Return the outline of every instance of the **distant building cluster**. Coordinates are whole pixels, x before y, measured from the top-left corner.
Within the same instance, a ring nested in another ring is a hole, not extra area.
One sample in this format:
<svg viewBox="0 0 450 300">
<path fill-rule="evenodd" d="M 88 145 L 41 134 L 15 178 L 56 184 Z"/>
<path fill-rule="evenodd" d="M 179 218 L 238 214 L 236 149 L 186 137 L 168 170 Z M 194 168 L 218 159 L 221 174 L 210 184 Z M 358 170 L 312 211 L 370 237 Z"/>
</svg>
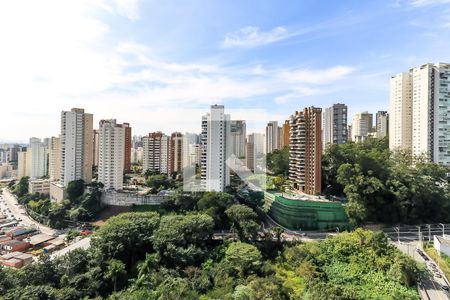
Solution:
<svg viewBox="0 0 450 300">
<path fill-rule="evenodd" d="M 439 63 L 422 65 L 392 76 L 390 80 L 390 102 L 389 111 L 379 111 L 374 114 L 365 111 L 354 114 L 350 123 L 348 108 L 345 103 L 337 103 L 327 108 L 307 107 L 294 112 L 290 117 L 280 123 L 276 120 L 269 121 L 263 132 L 248 132 L 246 120 L 235 120 L 226 112 L 224 105 L 214 105 L 199 121 L 199 134 L 175 132 L 168 134 L 158 131 L 150 132 L 143 136 L 132 136 L 132 129 L 129 123 L 117 123 L 116 119 L 100 120 L 97 129 L 93 128 L 93 115 L 77 107 L 61 113 L 61 130 L 58 136 L 42 139 L 32 137 L 27 145 L 7 145 L 0 148 L 0 178 L 30 176 L 30 190 L 49 194 L 54 201 L 64 196 L 63 191 L 70 181 L 81 179 L 90 183 L 95 171 L 98 181 L 104 184 L 105 189 L 118 190 L 123 188 L 124 173 L 130 172 L 133 165 L 142 165 L 142 173 L 165 174 L 181 178 L 184 168 L 194 166 L 202 189 L 209 191 L 223 191 L 230 182 L 230 169 L 227 159 L 239 159 L 242 165 L 252 172 L 262 167 L 258 164 L 268 154 L 289 146 L 289 180 L 293 190 L 308 194 L 317 194 L 321 192 L 321 154 L 331 145 L 389 137 L 390 149 L 405 149 L 416 155 L 423 155 L 430 161 L 450 167 L 450 64 Z"/>
</svg>

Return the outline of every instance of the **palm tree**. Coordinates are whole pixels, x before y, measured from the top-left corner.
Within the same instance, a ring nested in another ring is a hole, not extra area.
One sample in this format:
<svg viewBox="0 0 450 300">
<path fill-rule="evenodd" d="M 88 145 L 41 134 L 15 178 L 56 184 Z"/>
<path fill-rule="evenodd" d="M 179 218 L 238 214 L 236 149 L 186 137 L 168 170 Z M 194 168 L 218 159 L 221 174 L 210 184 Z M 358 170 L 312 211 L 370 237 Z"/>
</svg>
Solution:
<svg viewBox="0 0 450 300">
<path fill-rule="evenodd" d="M 107 269 L 105 274 L 105 278 L 110 279 L 112 280 L 115 292 L 117 289 L 117 281 L 120 276 L 126 274 L 126 269 L 125 264 L 121 261 L 116 259 L 112 259 L 108 261 L 108 264 Z"/>
<path fill-rule="evenodd" d="M 157 254 L 148 254 L 147 252 L 145 259 L 145 260 L 138 264 L 138 275 L 137 284 L 139 284 L 143 283 L 144 278 L 149 274 L 157 267 L 158 263 L 157 264 L 158 260 Z"/>
</svg>

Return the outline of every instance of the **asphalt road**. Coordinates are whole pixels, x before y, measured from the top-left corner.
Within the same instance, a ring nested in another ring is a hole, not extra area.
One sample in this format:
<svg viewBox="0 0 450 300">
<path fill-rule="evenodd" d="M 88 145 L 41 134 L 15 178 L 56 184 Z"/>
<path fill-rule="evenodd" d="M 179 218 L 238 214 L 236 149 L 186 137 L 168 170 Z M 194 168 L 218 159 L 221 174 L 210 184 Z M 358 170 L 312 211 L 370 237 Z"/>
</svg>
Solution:
<svg viewBox="0 0 450 300">
<path fill-rule="evenodd" d="M 26 213 L 25 209 L 19 207 L 16 199 L 14 195 L 10 195 L 4 187 L 1 198 L 4 200 L 0 202 L 1 209 L 5 208 L 9 208 L 11 212 L 7 214 L 9 218 L 9 214 L 12 214 L 15 219 L 21 219 L 20 223 L 25 226 L 33 227 L 39 229 L 41 232 L 52 236 L 56 234 L 56 230 L 49 227 L 41 224 L 35 221 L 29 217 Z"/>
<path fill-rule="evenodd" d="M 440 269 L 438 269 L 438 273 L 443 277 L 439 278 L 435 277 L 435 272 L 430 265 L 431 259 L 427 262 L 416 250 L 419 244 L 416 242 L 411 242 L 405 243 L 394 243 L 401 251 L 410 256 L 419 263 L 423 263 L 426 264 L 427 269 L 426 273 L 421 276 L 420 281 L 419 287 L 422 291 L 421 293 L 422 299 L 439 300 L 446 300 L 450 299 L 450 294 L 441 288 L 442 285 L 448 286 L 448 285 L 444 278 Z"/>
</svg>

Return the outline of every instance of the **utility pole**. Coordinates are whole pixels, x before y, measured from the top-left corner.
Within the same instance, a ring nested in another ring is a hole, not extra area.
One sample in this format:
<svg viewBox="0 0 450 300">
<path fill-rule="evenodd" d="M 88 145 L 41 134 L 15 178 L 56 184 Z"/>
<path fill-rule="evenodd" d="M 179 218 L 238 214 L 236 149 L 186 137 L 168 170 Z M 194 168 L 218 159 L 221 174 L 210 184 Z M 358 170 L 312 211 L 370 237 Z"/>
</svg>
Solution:
<svg viewBox="0 0 450 300">
<path fill-rule="evenodd" d="M 431 225 L 430 224 L 426 224 L 426 225 L 428 229 L 428 233 L 429 243 L 431 242 Z"/>
</svg>

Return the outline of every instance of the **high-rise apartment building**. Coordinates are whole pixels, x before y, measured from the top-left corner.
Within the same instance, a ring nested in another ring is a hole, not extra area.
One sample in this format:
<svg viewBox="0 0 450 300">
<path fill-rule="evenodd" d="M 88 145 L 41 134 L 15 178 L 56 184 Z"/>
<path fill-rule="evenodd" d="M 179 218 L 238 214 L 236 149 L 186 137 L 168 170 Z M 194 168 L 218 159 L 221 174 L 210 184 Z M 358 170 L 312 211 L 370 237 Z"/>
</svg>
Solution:
<svg viewBox="0 0 450 300">
<path fill-rule="evenodd" d="M 347 142 L 348 134 L 347 127 L 348 129 L 347 118 L 347 107 L 345 104 L 337 103 L 330 107 L 325 109 L 323 116 L 323 149 L 325 149 L 327 145 L 332 144 L 342 144 Z"/>
<path fill-rule="evenodd" d="M 186 133 L 183 137 L 183 167 L 198 166 L 200 166 L 201 160 L 201 149 L 200 138 L 198 134 L 192 133 Z"/>
<path fill-rule="evenodd" d="M 31 150 L 27 149 L 22 149 L 22 151 L 18 152 L 18 163 L 17 176 L 19 180 L 23 177 L 30 177 L 31 175 Z"/>
<path fill-rule="evenodd" d="M 60 137 L 52 137 L 50 141 L 49 154 L 49 176 L 50 180 L 55 181 L 56 181 L 60 180 L 61 164 L 61 148 Z"/>
<path fill-rule="evenodd" d="M 124 151 L 124 171 L 126 172 L 130 172 L 131 170 L 131 158 L 132 138 L 132 128 L 131 128 L 129 123 L 124 123 L 121 125 L 124 129 L 125 134 Z"/>
<path fill-rule="evenodd" d="M 209 191 L 223 192 L 225 188 L 230 182 L 230 170 L 225 161 L 230 157 L 230 115 L 224 113 L 224 105 L 212 105 L 210 112 L 202 117 L 202 126 L 201 143 L 202 147 L 201 166 L 201 181 L 202 189 Z"/>
<path fill-rule="evenodd" d="M 47 167 L 48 159 L 47 145 L 42 141 L 38 138 L 32 137 L 30 140 L 29 150 L 31 155 L 31 165 L 30 178 L 35 179 L 47 176 L 47 171 L 48 171 Z"/>
<path fill-rule="evenodd" d="M 98 167 L 99 161 L 99 130 L 94 129 L 93 132 L 93 166 L 94 166 Z"/>
<path fill-rule="evenodd" d="M 390 149 L 397 149 L 401 148 L 405 150 L 411 150 L 412 142 L 412 75 L 408 72 L 403 72 L 391 77 L 390 82 L 390 102 L 389 113 L 390 117 L 389 144 Z"/>
<path fill-rule="evenodd" d="M 399 148 L 411 150 L 413 155 L 425 155 L 429 161 L 441 164 L 450 167 L 450 120 L 448 116 L 450 112 L 450 64 L 442 63 L 433 64 L 429 63 L 411 69 L 405 72 L 392 76 L 390 81 L 389 138 L 390 148 L 395 149 Z"/>
<path fill-rule="evenodd" d="M 19 145 L 14 145 L 9 148 L 9 153 L 8 162 L 13 165 L 17 165 L 18 161 L 18 152 L 22 151 L 21 150 L 21 146 Z"/>
<path fill-rule="evenodd" d="M 179 174 L 181 174 L 183 170 L 183 142 L 184 138 L 182 134 L 183 133 L 177 132 L 171 134 L 170 140 L 170 144 L 169 167 L 169 174 L 171 174 L 175 172 Z"/>
<path fill-rule="evenodd" d="M 379 139 L 383 138 L 387 136 L 389 131 L 389 116 L 387 112 L 388 111 L 378 111 L 376 114 L 376 137 Z"/>
<path fill-rule="evenodd" d="M 369 113 L 367 111 L 360 113 L 356 114 L 353 116 L 352 125 L 352 141 L 359 142 L 361 142 L 367 139 L 372 131 L 373 121 L 373 114 Z"/>
<path fill-rule="evenodd" d="M 280 149 L 280 143 L 279 134 L 280 132 L 277 121 L 271 121 L 267 124 L 266 129 L 266 153 L 270 153 L 277 149 Z"/>
<path fill-rule="evenodd" d="M 246 151 L 246 165 L 249 170 L 254 171 L 256 166 L 266 167 L 259 163 L 262 158 L 263 158 L 264 154 L 265 136 L 260 133 L 252 133 L 247 136 Z"/>
<path fill-rule="evenodd" d="M 321 192 L 321 155 L 322 151 L 321 124 L 322 112 L 321 108 L 309 107 L 302 111 L 294 113 L 290 119 L 290 146 L 289 169 L 289 178 L 291 181 L 294 189 L 307 194 L 317 194 Z"/>
<path fill-rule="evenodd" d="M 170 138 L 166 135 L 161 132 L 154 132 L 149 134 L 143 138 L 143 172 L 146 172 L 148 170 L 152 170 L 159 173 L 168 174 L 169 168 L 169 146 Z"/>
<path fill-rule="evenodd" d="M 125 149 L 125 133 L 126 127 L 121 124 L 117 124 L 115 119 L 109 120 L 101 120 L 99 124 L 99 154 L 98 177 L 98 181 L 103 183 L 105 189 L 113 189 L 118 190 L 122 189 L 123 185 L 124 162 L 125 154 L 124 147 Z"/>
<path fill-rule="evenodd" d="M 81 179 L 88 183 L 92 181 L 93 147 L 93 115 L 84 112 L 84 109 L 76 108 L 72 108 L 71 111 L 63 111 L 61 115 L 61 182 L 66 188 L 70 181 Z"/>
<path fill-rule="evenodd" d="M 231 154 L 233 154 L 237 157 L 244 157 L 245 155 L 245 149 L 246 129 L 246 125 L 245 120 L 231 120 L 230 123 L 230 142 Z"/>
<path fill-rule="evenodd" d="M 142 164 L 143 160 L 143 147 L 139 147 L 137 148 L 132 148 L 131 151 L 131 159 L 132 163 L 141 164 Z"/>
<path fill-rule="evenodd" d="M 285 121 L 282 127 L 281 128 L 281 143 L 280 148 L 284 148 L 285 146 L 289 146 L 290 134 L 290 129 L 289 120 L 285 120 Z"/>
</svg>

